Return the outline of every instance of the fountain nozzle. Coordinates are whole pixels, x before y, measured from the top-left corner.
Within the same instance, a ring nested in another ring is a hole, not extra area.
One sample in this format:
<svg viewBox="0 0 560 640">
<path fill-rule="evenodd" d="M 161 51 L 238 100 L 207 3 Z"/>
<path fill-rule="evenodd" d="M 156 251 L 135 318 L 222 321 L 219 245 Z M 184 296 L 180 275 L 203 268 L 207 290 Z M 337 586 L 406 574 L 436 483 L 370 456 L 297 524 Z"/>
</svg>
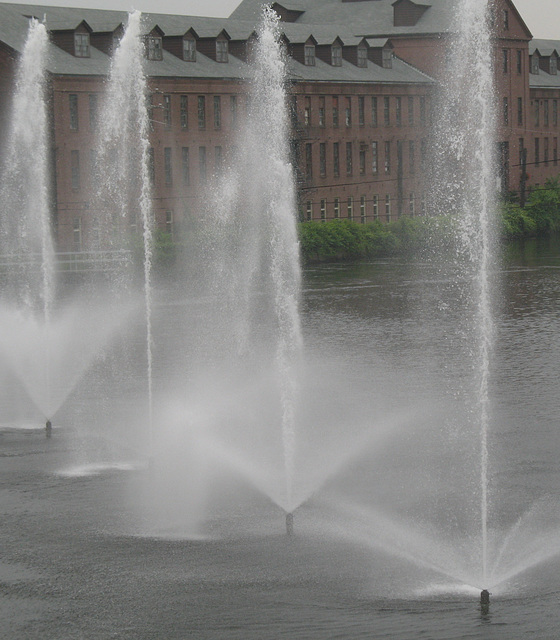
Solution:
<svg viewBox="0 0 560 640">
<path fill-rule="evenodd" d="M 288 536 L 293 536 L 294 532 L 294 528 L 293 521 L 294 523 L 293 512 L 292 514 L 291 512 L 286 514 L 286 532 Z"/>
<path fill-rule="evenodd" d="M 45 433 L 47 438 L 50 438 L 52 433 L 52 424 L 50 420 L 48 418 L 45 425 Z"/>
</svg>

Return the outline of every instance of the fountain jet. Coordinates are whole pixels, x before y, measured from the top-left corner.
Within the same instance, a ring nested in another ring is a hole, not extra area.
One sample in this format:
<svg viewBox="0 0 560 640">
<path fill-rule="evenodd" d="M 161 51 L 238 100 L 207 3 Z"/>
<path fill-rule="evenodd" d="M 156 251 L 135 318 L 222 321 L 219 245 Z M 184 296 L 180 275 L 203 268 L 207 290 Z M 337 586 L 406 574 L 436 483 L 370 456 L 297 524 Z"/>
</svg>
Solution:
<svg viewBox="0 0 560 640">
<path fill-rule="evenodd" d="M 286 534 L 290 537 L 294 535 L 294 521 L 293 512 L 292 514 L 291 512 L 286 514 Z"/>
</svg>

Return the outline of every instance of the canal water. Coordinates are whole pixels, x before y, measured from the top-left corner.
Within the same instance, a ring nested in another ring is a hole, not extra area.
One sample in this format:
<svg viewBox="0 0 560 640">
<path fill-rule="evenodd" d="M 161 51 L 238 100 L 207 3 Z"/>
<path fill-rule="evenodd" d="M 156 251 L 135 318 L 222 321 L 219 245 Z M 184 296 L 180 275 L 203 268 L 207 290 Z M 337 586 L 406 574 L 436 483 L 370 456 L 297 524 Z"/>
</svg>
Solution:
<svg viewBox="0 0 560 640">
<path fill-rule="evenodd" d="M 131 639 L 377 639 L 556 638 L 560 624 L 560 457 L 558 376 L 560 359 L 560 245 L 549 240 L 508 247 L 502 258 L 494 310 L 496 332 L 490 384 L 489 485 L 490 584 L 480 584 L 479 443 L 472 415 L 473 346 L 465 282 L 450 266 L 443 269 L 432 260 L 386 260 L 367 263 L 322 265 L 305 269 L 302 314 L 306 357 L 300 380 L 300 481 L 308 484 L 308 499 L 294 512 L 295 536 L 285 536 L 283 512 L 247 482 L 229 476 L 207 490 L 206 533 L 196 540 L 146 528 L 142 484 L 150 474 L 137 452 L 135 426 L 142 424 L 142 408 L 135 408 L 137 424 L 121 424 L 142 395 L 142 331 L 138 327 L 138 357 L 125 362 L 119 351 L 94 366 L 57 416 L 52 438 L 46 439 L 37 419 L 17 420 L 14 405 L 25 415 L 25 396 L 5 372 L 0 424 L 0 637 L 10 640 Z M 155 291 L 154 336 L 154 383 L 156 395 L 176 391 L 185 353 L 193 352 L 197 337 L 181 330 L 188 305 L 176 283 L 166 283 Z M 109 391 L 102 381 L 111 359 L 120 361 L 122 376 L 112 372 Z M 478 592 L 487 585 L 492 593 L 490 609 L 481 611 Z"/>
</svg>

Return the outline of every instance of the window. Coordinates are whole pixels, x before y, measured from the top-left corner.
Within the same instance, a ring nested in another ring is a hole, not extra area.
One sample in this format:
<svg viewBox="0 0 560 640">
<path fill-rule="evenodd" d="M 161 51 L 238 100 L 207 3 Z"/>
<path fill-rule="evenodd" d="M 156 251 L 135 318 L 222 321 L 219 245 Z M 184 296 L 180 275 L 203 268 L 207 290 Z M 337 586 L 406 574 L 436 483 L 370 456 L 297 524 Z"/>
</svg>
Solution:
<svg viewBox="0 0 560 640">
<path fill-rule="evenodd" d="M 543 110 L 544 126 L 547 127 L 549 126 L 549 101 L 544 99 L 543 104 Z"/>
<path fill-rule="evenodd" d="M 534 143 L 534 161 L 537 166 L 540 162 L 540 140 L 539 138 L 535 138 Z"/>
<path fill-rule="evenodd" d="M 216 40 L 216 62 L 227 63 L 228 61 L 228 40 Z"/>
<path fill-rule="evenodd" d="M 372 97 L 371 101 L 372 115 L 372 126 L 377 126 L 378 122 L 378 110 L 377 97 Z"/>
<path fill-rule="evenodd" d="M 97 94 L 89 94 L 89 124 L 90 130 L 95 131 L 98 125 L 98 98 Z"/>
<path fill-rule="evenodd" d="M 221 176 L 223 171 L 223 157 L 222 146 L 215 146 L 214 151 L 214 170 L 217 177 Z"/>
<path fill-rule="evenodd" d="M 509 30 L 509 11 L 505 8 L 502 13 L 503 21 L 503 26 L 504 30 Z"/>
<path fill-rule="evenodd" d="M 188 95 L 180 95 L 180 123 L 181 129 L 188 129 Z"/>
<path fill-rule="evenodd" d="M 172 149 L 169 147 L 164 147 L 164 161 L 165 185 L 172 185 Z"/>
<path fill-rule="evenodd" d="M 78 94 L 69 94 L 69 100 L 70 122 L 70 130 L 78 130 L 79 126 L 78 111 Z"/>
<path fill-rule="evenodd" d="M 360 196 L 360 220 L 362 224 L 365 224 L 366 220 L 366 197 L 367 196 L 364 195 Z"/>
<path fill-rule="evenodd" d="M 385 200 L 385 209 L 386 221 L 389 222 L 391 217 L 391 197 L 390 195 L 386 195 Z"/>
<path fill-rule="evenodd" d="M 385 126 L 391 125 L 390 124 L 390 101 L 389 97 L 384 97 L 384 122 Z"/>
<path fill-rule="evenodd" d="M 365 124 L 365 99 L 363 96 L 359 96 L 358 99 L 358 122 L 360 126 L 364 126 Z"/>
<path fill-rule="evenodd" d="M 385 68 L 392 68 L 392 52 L 390 49 L 384 48 L 386 49 L 382 49 L 382 67 Z"/>
<path fill-rule="evenodd" d="M 337 96 L 333 96 L 332 101 L 332 109 L 333 127 L 337 128 L 339 125 L 339 101 Z"/>
<path fill-rule="evenodd" d="M 170 210 L 166 210 L 166 231 L 172 238 L 173 236 L 173 212 Z"/>
<path fill-rule="evenodd" d="M 181 152 L 182 160 L 182 181 L 185 186 L 190 184 L 190 166 L 189 151 L 189 147 L 182 147 L 182 154 Z"/>
<path fill-rule="evenodd" d="M 82 231 L 81 218 L 78 217 L 73 219 L 73 239 L 74 251 L 82 251 Z"/>
<path fill-rule="evenodd" d="M 553 164 L 556 166 L 558 163 L 558 140 L 555 136 L 555 138 L 553 138 Z"/>
<path fill-rule="evenodd" d="M 310 126 L 311 124 L 311 98 L 307 96 L 305 97 L 304 116 L 304 122 L 305 126 Z"/>
<path fill-rule="evenodd" d="M 165 128 L 168 129 L 171 127 L 171 96 L 167 94 L 163 96 L 163 119 Z"/>
<path fill-rule="evenodd" d="M 554 54 L 550 56 L 550 64 L 549 68 L 551 76 L 552 75 L 557 75 L 558 65 L 558 60 L 557 58 Z"/>
<path fill-rule="evenodd" d="M 534 116 L 534 120 L 535 126 L 539 126 L 540 124 L 540 115 L 539 100 L 534 100 L 533 104 Z"/>
<path fill-rule="evenodd" d="M 379 215 L 379 196 L 375 193 L 373 196 L 373 213 L 374 219 L 378 219 Z"/>
<path fill-rule="evenodd" d="M 347 142 L 346 145 L 346 173 L 348 176 L 352 175 L 353 168 L 352 165 L 352 142 Z"/>
<path fill-rule="evenodd" d="M 206 128 L 206 123 L 205 96 L 198 96 L 198 127 L 201 131 Z"/>
<path fill-rule="evenodd" d="M 426 139 L 421 139 L 420 143 L 421 161 L 423 165 L 426 163 L 427 157 L 427 144 Z"/>
<path fill-rule="evenodd" d="M 306 179 L 311 180 L 313 175 L 312 156 L 312 143 L 306 143 L 305 148 L 305 171 Z"/>
<path fill-rule="evenodd" d="M 331 62 L 332 66 L 338 67 L 342 66 L 342 47 L 338 45 L 333 45 L 331 49 Z"/>
<path fill-rule="evenodd" d="M 503 97 L 502 112 L 503 110 L 503 123 L 506 127 L 509 123 L 509 110 L 508 97 Z"/>
<path fill-rule="evenodd" d="M 409 212 L 410 216 L 414 216 L 415 212 L 415 198 L 414 193 L 410 193 L 409 202 Z"/>
<path fill-rule="evenodd" d="M 385 141 L 385 174 L 390 174 L 391 170 L 391 145 L 390 141 Z"/>
<path fill-rule="evenodd" d="M 221 96 L 214 96 L 213 100 L 214 110 L 214 129 L 221 129 Z"/>
<path fill-rule="evenodd" d="M 307 66 L 315 66 L 315 45 L 304 45 L 304 64 Z"/>
<path fill-rule="evenodd" d="M 351 101 L 351 97 L 346 97 L 345 119 L 345 123 L 348 128 L 352 125 L 352 120 Z"/>
<path fill-rule="evenodd" d="M 357 50 L 357 66 L 361 68 L 363 68 L 367 67 L 367 48 L 364 46 L 360 47 L 360 45 Z"/>
<path fill-rule="evenodd" d="M 80 186 L 80 165 L 79 150 L 71 150 L 71 185 L 73 190 L 79 190 Z"/>
<path fill-rule="evenodd" d="M 90 183 L 95 184 L 99 177 L 98 157 L 96 149 L 91 149 L 90 152 L 89 162 L 90 174 Z"/>
<path fill-rule="evenodd" d="M 319 99 L 319 126 L 321 127 L 325 127 L 325 98 L 326 97 L 322 96 Z"/>
<path fill-rule="evenodd" d="M 320 143 L 319 147 L 320 155 L 320 176 L 325 178 L 326 174 L 326 143 Z"/>
<path fill-rule="evenodd" d="M 558 102 L 555 98 L 552 103 L 552 123 L 555 128 L 558 124 Z"/>
<path fill-rule="evenodd" d="M 539 74 L 539 58 L 538 53 L 535 52 L 531 57 L 531 73 L 534 74 Z"/>
<path fill-rule="evenodd" d="M 408 100 L 408 124 L 411 126 L 415 125 L 414 124 L 414 97 L 409 95 Z"/>
<path fill-rule="evenodd" d="M 409 169 L 410 175 L 414 175 L 415 171 L 415 141 L 411 140 L 410 142 L 409 140 Z"/>
<path fill-rule="evenodd" d="M 334 144 L 333 142 L 333 173 L 334 177 L 339 177 L 340 173 L 339 147 L 339 143 L 335 142 Z"/>
<path fill-rule="evenodd" d="M 517 124 L 519 125 L 523 125 L 523 101 L 522 97 L 518 97 L 517 100 Z"/>
<path fill-rule="evenodd" d="M 549 160 L 549 138 L 544 138 L 543 142 L 544 142 L 544 163 L 547 167 L 548 166 Z"/>
<path fill-rule="evenodd" d="M 148 36 L 148 47 L 147 56 L 149 60 L 158 61 L 163 59 L 162 44 L 162 37 Z"/>
<path fill-rule="evenodd" d="M 349 220 L 353 220 L 353 197 L 349 196 L 347 200 L 347 217 Z"/>
<path fill-rule="evenodd" d="M 306 217 L 307 221 L 311 221 L 313 219 L 312 202 L 313 201 L 307 201 L 306 206 Z"/>
<path fill-rule="evenodd" d="M 425 125 L 426 123 L 426 100 L 425 96 L 421 96 L 420 99 L 420 119 L 421 125 Z"/>
<path fill-rule="evenodd" d="M 502 65 L 503 73 L 506 74 L 508 73 L 508 68 L 509 54 L 507 49 L 503 49 L 502 52 Z"/>
<path fill-rule="evenodd" d="M 337 196 L 334 199 L 334 218 L 339 220 L 340 216 L 340 200 Z"/>
<path fill-rule="evenodd" d="M 366 171 L 366 152 L 367 148 L 365 144 L 361 142 L 359 150 L 359 169 L 360 175 L 365 175 Z"/>
<path fill-rule="evenodd" d="M 90 58 L 90 39 L 89 34 L 85 33 L 74 33 L 74 49 L 76 57 L 86 58 Z"/>
<path fill-rule="evenodd" d="M 151 182 L 153 185 L 155 182 L 155 158 L 153 146 L 148 149 L 148 171 Z"/>
<path fill-rule="evenodd" d="M 231 127 L 237 127 L 238 115 L 238 104 L 236 95 L 231 95 L 230 98 Z"/>
<path fill-rule="evenodd" d="M 199 178 L 201 182 L 205 182 L 207 177 L 207 167 L 206 150 L 206 146 L 199 146 Z"/>
<path fill-rule="evenodd" d="M 516 70 L 518 74 L 522 74 L 522 50 L 516 50 Z"/>
<path fill-rule="evenodd" d="M 396 100 L 396 122 L 397 126 L 401 126 L 402 124 L 402 101 L 401 97 L 397 97 Z"/>
<path fill-rule="evenodd" d="M 322 222 L 326 222 L 326 200 L 321 198 L 320 203 L 320 217 Z"/>
<path fill-rule="evenodd" d="M 196 42 L 194 38 L 183 38 L 183 60 L 190 62 L 196 62 Z"/>
<path fill-rule="evenodd" d="M 371 143 L 372 151 L 372 171 L 373 175 L 377 175 L 378 171 L 378 143 L 379 142 L 375 141 Z"/>
</svg>

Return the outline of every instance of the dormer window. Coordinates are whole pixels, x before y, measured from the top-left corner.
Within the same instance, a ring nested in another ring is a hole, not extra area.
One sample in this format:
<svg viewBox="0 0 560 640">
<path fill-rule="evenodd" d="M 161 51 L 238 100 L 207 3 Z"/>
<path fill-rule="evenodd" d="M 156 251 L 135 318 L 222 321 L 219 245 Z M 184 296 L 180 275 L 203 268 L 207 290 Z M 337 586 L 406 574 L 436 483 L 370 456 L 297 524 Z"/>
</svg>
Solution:
<svg viewBox="0 0 560 640">
<path fill-rule="evenodd" d="M 192 38 L 185 38 L 183 41 L 183 58 L 185 61 L 194 62 L 196 61 L 196 41 Z"/>
<path fill-rule="evenodd" d="M 162 38 L 155 36 L 149 36 L 147 40 L 147 56 L 149 60 L 159 61 L 163 59 L 162 42 Z"/>
<path fill-rule="evenodd" d="M 332 66 L 338 67 L 342 66 L 342 47 L 339 45 L 333 45 L 331 49 L 331 62 Z"/>
<path fill-rule="evenodd" d="M 392 50 L 388 48 L 384 48 L 382 51 L 382 64 L 383 68 L 392 68 Z"/>
<path fill-rule="evenodd" d="M 315 45 L 304 45 L 304 64 L 307 66 L 315 66 Z"/>
<path fill-rule="evenodd" d="M 228 40 L 216 40 L 216 61 L 221 62 L 228 63 Z"/>
<path fill-rule="evenodd" d="M 556 55 L 551 55 L 550 58 L 550 63 L 549 68 L 551 76 L 552 75 L 557 75 L 558 63 L 558 59 Z"/>
<path fill-rule="evenodd" d="M 83 58 L 90 58 L 90 39 L 88 33 L 74 33 L 74 42 L 75 56 Z"/>
<path fill-rule="evenodd" d="M 531 73 L 534 74 L 539 74 L 539 57 L 537 53 L 534 53 L 531 57 Z"/>
<path fill-rule="evenodd" d="M 363 47 L 358 47 L 357 52 L 357 66 L 363 68 L 367 67 L 367 48 L 362 46 Z"/>
</svg>

